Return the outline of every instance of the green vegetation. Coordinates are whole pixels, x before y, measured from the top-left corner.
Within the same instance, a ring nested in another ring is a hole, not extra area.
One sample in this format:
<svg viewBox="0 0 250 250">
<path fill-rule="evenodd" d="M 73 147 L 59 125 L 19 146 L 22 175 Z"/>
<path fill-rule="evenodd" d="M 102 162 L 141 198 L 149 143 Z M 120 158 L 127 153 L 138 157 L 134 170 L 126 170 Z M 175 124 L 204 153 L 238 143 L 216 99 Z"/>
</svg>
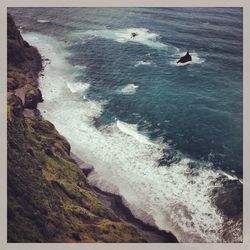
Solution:
<svg viewBox="0 0 250 250">
<path fill-rule="evenodd" d="M 66 139 L 57 132 L 54 125 L 38 116 L 24 117 L 23 109 L 36 109 L 36 105 L 27 107 L 17 95 L 15 90 L 28 84 L 26 74 L 31 72 L 36 77 L 40 71 L 41 59 L 35 48 L 24 42 L 11 17 L 8 14 L 8 87 L 8 104 L 7 108 L 8 114 L 8 242 L 145 242 L 133 226 L 123 222 L 100 202 L 96 194 L 88 183 L 86 178 L 77 164 L 70 156 L 70 146 Z M 39 94 L 39 90 L 29 85 L 25 90 L 25 100 L 33 101 Z M 13 56 L 16 52 L 20 53 L 22 59 Z"/>
</svg>

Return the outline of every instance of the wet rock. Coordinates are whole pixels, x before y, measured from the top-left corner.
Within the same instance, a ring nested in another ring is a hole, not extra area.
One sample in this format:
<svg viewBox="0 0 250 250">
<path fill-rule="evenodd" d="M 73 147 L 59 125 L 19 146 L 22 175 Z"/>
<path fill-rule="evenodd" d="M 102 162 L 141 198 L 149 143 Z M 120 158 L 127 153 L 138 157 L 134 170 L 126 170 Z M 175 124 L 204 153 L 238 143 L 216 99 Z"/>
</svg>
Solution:
<svg viewBox="0 0 250 250">
<path fill-rule="evenodd" d="M 188 51 L 186 54 L 177 61 L 177 65 L 179 63 L 185 63 L 189 61 L 192 61 L 192 58 L 190 54 L 189 53 Z"/>
<path fill-rule="evenodd" d="M 221 211 L 223 212 L 223 214 L 229 217 L 234 217 L 238 216 L 242 213 L 243 209 L 243 185 L 237 180 L 225 180 L 222 182 L 223 186 L 221 187 L 215 188 L 213 192 L 213 202 L 216 207 Z"/>
<path fill-rule="evenodd" d="M 30 48 L 31 47 L 27 41 L 22 41 L 24 42 L 24 46 L 27 48 Z"/>
</svg>

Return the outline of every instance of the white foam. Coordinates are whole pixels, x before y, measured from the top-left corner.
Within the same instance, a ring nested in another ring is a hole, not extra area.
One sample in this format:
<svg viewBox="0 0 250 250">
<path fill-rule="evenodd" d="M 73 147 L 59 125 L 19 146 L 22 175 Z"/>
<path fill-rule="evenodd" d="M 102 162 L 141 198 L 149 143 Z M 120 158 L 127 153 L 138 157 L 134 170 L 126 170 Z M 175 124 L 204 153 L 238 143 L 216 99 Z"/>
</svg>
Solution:
<svg viewBox="0 0 250 250">
<path fill-rule="evenodd" d="M 133 137 L 141 143 L 150 144 L 152 144 L 149 139 L 145 136 L 139 133 L 138 132 L 137 124 L 128 124 L 124 122 L 118 120 L 116 123 L 117 127 L 124 133 Z"/>
<path fill-rule="evenodd" d="M 128 94 L 133 94 L 137 91 L 136 90 L 139 86 L 136 85 L 132 83 L 127 85 L 119 91 L 121 92 L 119 93 Z"/>
<path fill-rule="evenodd" d="M 74 65 L 74 68 L 78 71 L 79 70 L 80 71 L 84 71 L 86 68 L 86 66 L 84 65 Z"/>
<path fill-rule="evenodd" d="M 151 32 L 147 29 L 143 28 L 130 28 L 126 29 L 122 29 L 114 30 L 109 29 L 101 30 L 91 30 L 84 32 L 78 32 L 71 35 L 77 39 L 82 38 L 86 36 L 98 37 L 102 38 L 109 39 L 122 43 L 132 42 L 133 43 L 138 43 L 154 48 L 164 49 L 167 48 L 167 45 L 162 43 L 158 41 L 159 37 L 159 35 L 155 33 Z M 133 33 L 134 32 L 138 34 L 138 35 L 134 37 L 131 37 L 131 33 Z"/>
<path fill-rule="evenodd" d="M 173 65 L 178 66 L 182 67 L 180 66 L 185 66 L 191 64 L 201 64 L 205 62 L 205 60 L 199 57 L 199 55 L 195 52 L 190 52 L 191 58 L 192 56 L 192 61 L 191 61 L 184 63 L 178 63 L 177 65 L 177 61 L 178 61 L 180 57 L 184 56 L 187 53 L 185 52 L 180 52 L 178 51 L 176 55 L 176 59 L 175 59 L 169 62 Z"/>
<path fill-rule="evenodd" d="M 43 19 L 38 19 L 37 22 L 40 23 L 49 23 L 51 21 Z"/>
<path fill-rule="evenodd" d="M 71 83 L 68 83 L 67 85 L 69 89 L 70 89 L 72 93 L 80 92 L 81 93 L 85 92 L 89 87 L 90 85 L 89 83 L 75 82 Z"/>
<path fill-rule="evenodd" d="M 73 73 L 72 73 L 75 78 L 80 77 L 78 76 L 83 77 L 85 74 L 86 70 L 86 66 L 84 65 L 74 65 L 74 68 Z"/>
<path fill-rule="evenodd" d="M 234 175 L 223 172 L 222 171 L 222 175 L 226 176 L 229 180 L 237 180 L 242 184 L 243 184 L 243 180 Z"/>
<path fill-rule="evenodd" d="M 59 132 L 67 138 L 71 144 L 72 150 L 77 156 L 95 167 L 95 171 L 89 175 L 89 182 L 104 190 L 118 194 L 122 196 L 134 215 L 146 222 L 157 225 L 160 229 L 171 230 L 181 242 L 222 242 L 221 230 L 223 219 L 211 202 L 210 193 L 215 184 L 214 180 L 220 176 L 220 172 L 213 171 L 209 168 L 195 169 L 190 169 L 189 165 L 193 161 L 185 156 L 179 163 L 173 163 L 169 166 L 158 167 L 158 160 L 162 158 L 166 145 L 159 142 L 154 144 L 144 135 L 140 134 L 135 124 L 128 124 L 121 121 L 117 121 L 111 125 L 97 129 L 94 125 L 94 118 L 100 116 L 102 112 L 102 103 L 88 100 L 80 101 L 68 88 L 67 83 L 73 81 L 71 72 L 72 66 L 66 61 L 63 49 L 55 40 L 51 40 L 44 36 L 32 34 L 24 38 L 37 47 L 45 57 L 52 58 L 51 64 L 47 65 L 44 72 L 45 76 L 41 81 L 40 87 L 44 97 L 44 102 L 39 105 L 39 109 L 44 112 L 44 117 L 54 123 Z M 62 53 L 57 53 L 58 48 Z"/>
<path fill-rule="evenodd" d="M 136 66 L 145 65 L 151 65 L 151 61 L 145 61 L 144 60 L 136 62 L 135 66 L 138 67 Z"/>
</svg>

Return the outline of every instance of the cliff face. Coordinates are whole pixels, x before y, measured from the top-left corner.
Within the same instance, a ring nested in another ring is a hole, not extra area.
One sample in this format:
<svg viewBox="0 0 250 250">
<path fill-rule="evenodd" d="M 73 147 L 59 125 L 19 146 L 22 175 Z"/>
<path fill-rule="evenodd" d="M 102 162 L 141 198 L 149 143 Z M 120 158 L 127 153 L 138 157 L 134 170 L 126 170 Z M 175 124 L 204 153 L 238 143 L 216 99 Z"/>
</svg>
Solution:
<svg viewBox="0 0 250 250">
<path fill-rule="evenodd" d="M 42 101 L 42 96 L 38 86 L 38 75 L 42 68 L 42 61 L 40 55 L 36 49 L 23 40 L 11 16 L 8 14 L 8 80 L 7 84 L 8 90 L 8 242 L 144 242 L 143 238 L 139 235 L 135 227 L 122 221 L 98 200 L 97 195 L 89 185 L 83 173 L 77 164 L 70 156 L 70 146 L 64 137 L 60 135 L 52 124 L 42 118 L 37 107 L 37 103 Z"/>
</svg>

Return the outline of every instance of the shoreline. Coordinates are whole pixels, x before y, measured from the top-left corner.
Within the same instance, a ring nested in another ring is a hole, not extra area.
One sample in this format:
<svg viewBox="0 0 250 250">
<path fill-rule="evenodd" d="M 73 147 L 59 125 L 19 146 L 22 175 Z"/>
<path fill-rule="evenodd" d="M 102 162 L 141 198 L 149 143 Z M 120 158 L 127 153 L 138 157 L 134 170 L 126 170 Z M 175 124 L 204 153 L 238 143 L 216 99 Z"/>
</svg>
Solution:
<svg viewBox="0 0 250 250">
<path fill-rule="evenodd" d="M 128 222 L 134 225 L 141 234 L 147 241 L 152 242 L 178 242 L 175 236 L 170 232 L 158 229 L 157 226 L 152 226 L 147 224 L 141 220 L 134 217 L 130 210 L 128 206 L 125 205 L 123 201 L 121 196 L 112 193 L 106 192 L 94 186 L 91 186 L 98 195 L 99 200 L 101 200 L 103 204 L 111 210 L 123 221 Z M 94 164 L 92 166 L 84 162 L 84 159 L 78 158 L 77 163 L 87 177 L 94 169 Z M 40 52 L 42 56 L 43 66 L 40 76 L 43 77 L 44 75 L 44 70 L 48 63 L 47 62 L 51 60 Z M 200 238 L 201 242 L 206 242 L 206 241 Z M 217 199 L 221 198 L 220 197 L 219 191 Z M 224 203 L 228 203 L 227 199 Z M 85 167 L 81 167 L 82 164 Z M 216 206 L 212 206 L 213 209 Z M 182 242 L 186 242 L 181 239 Z M 62 133 L 63 137 L 65 135 Z M 173 239 L 174 237 L 174 241 L 172 241 Z M 180 238 L 182 237 L 179 235 Z"/>
<path fill-rule="evenodd" d="M 159 229 L 155 226 L 150 225 L 135 217 L 132 213 L 130 209 L 125 205 L 121 196 L 108 192 L 104 191 L 99 188 L 95 186 L 91 186 L 97 194 L 99 199 L 105 206 L 114 212 L 117 217 L 123 221 L 131 224 L 135 226 L 138 231 L 142 236 L 148 243 L 178 243 L 176 236 L 172 232 Z M 71 151 L 71 156 L 76 162 L 87 178 L 90 173 L 94 170 L 94 167 L 86 163 L 81 159 L 73 153 Z"/>
<path fill-rule="evenodd" d="M 135 226 L 140 235 L 149 243 L 177 243 L 178 241 L 172 232 L 168 232 L 164 230 L 161 230 L 154 226 L 147 224 L 141 220 L 134 217 L 132 213 L 128 207 L 124 205 L 123 201 L 121 196 L 106 192 L 94 186 L 91 186 L 93 190 L 97 193 L 99 200 L 118 217 L 121 221 L 129 223 Z M 35 108 L 24 108 L 23 117 L 32 118 L 46 120 L 43 116 L 37 104 L 44 101 L 43 98 L 43 94 L 40 88 L 41 78 L 45 76 L 44 71 L 47 65 L 51 63 L 51 59 L 48 58 L 44 55 L 41 52 L 37 47 L 33 46 L 39 52 L 40 58 L 35 59 L 41 63 L 41 67 L 37 73 L 33 72 L 33 68 L 26 73 L 27 80 L 31 81 L 34 86 L 41 94 L 41 100 L 37 101 Z M 86 177 L 94 170 L 94 167 L 86 163 L 71 152 L 70 155 L 75 161 Z M 23 103 L 25 103 L 25 97 L 27 84 L 23 87 L 15 89 L 15 94 L 20 97 Z M 81 167 L 82 164 L 85 167 Z"/>
<path fill-rule="evenodd" d="M 129 208 L 130 204 L 134 204 L 131 202 L 126 205 L 126 197 L 123 192 L 123 196 L 118 195 L 108 192 L 104 191 L 97 187 L 89 184 L 88 178 L 87 178 L 87 183 L 91 188 L 93 193 L 97 194 L 98 199 L 104 206 L 115 214 L 122 222 L 126 222 L 134 226 L 137 230 L 140 235 L 144 238 L 146 242 L 152 243 L 161 242 L 178 242 L 176 238 L 170 231 L 160 230 L 157 226 L 153 226 L 145 223 L 145 218 L 138 219 L 134 216 Z M 35 108 L 28 107 L 24 108 L 23 113 L 24 117 L 38 119 L 43 120 L 47 120 L 41 115 L 37 105 L 39 102 L 43 102 L 41 93 L 41 99 L 38 92 L 32 100 L 35 100 L 35 104 L 33 102 L 28 105 L 36 105 Z M 98 165 L 94 162 L 92 166 L 84 162 L 84 159 L 89 159 L 84 157 L 79 158 L 72 153 L 71 154 L 71 160 L 73 159 L 74 163 L 77 163 L 78 171 L 84 173 L 86 177 L 94 170 L 98 169 Z M 48 58 L 43 56 L 39 59 L 42 64 L 42 68 L 38 75 L 32 77 L 32 80 L 36 80 L 37 84 L 34 84 L 37 91 L 40 91 L 39 86 L 42 82 L 40 81 L 44 74 L 46 66 L 50 63 Z M 20 97 L 22 102 L 26 102 L 25 101 L 26 88 L 19 88 L 15 90 L 15 94 Z M 162 208 L 156 212 L 156 216 L 164 210 L 165 202 Z M 218 193 L 217 197 L 221 196 L 219 188 L 216 192 Z M 26 80 L 30 78 L 29 72 L 26 72 L 27 75 Z M 144 190 L 142 191 L 147 194 L 151 194 L 152 193 Z M 116 179 L 109 179 L 115 184 Z M 43 92 L 46 93 L 47 85 Z M 60 76 L 60 72 L 54 75 Z M 53 116 L 51 116 L 49 120 L 53 120 Z M 126 180 L 129 180 L 130 176 L 127 176 Z M 222 207 L 226 204 L 222 204 L 218 204 Z M 42 55 L 42 50 L 38 53 Z M 77 136 L 80 136 L 79 132 L 77 132 Z M 85 152 L 83 150 L 78 155 Z M 50 155 L 50 150 L 46 152 Z M 222 193 L 224 196 L 226 189 Z M 55 124 L 60 125 L 56 122 L 55 120 Z M 115 178 L 118 176 L 114 174 Z M 149 202 L 145 205 L 148 206 Z M 63 131 L 62 133 L 63 137 L 64 135 Z M 96 152 L 93 149 L 92 152 Z M 124 162 L 120 162 L 121 165 Z M 180 240 L 183 241 L 180 236 Z M 40 46 L 35 46 L 38 48 Z M 109 174 L 107 177 L 109 178 Z"/>
<path fill-rule="evenodd" d="M 121 221 L 132 224 L 137 230 L 140 235 L 145 239 L 147 243 L 178 243 L 177 237 L 170 231 L 161 230 L 155 226 L 148 224 L 137 218 L 133 215 L 131 211 L 124 203 L 121 196 L 111 193 L 104 191 L 97 187 L 89 184 L 93 190 L 97 193 L 99 199 L 104 205 L 106 207 L 112 211 Z M 86 177 L 87 180 L 88 175 L 94 170 L 94 166 L 88 164 L 78 157 L 71 151 L 70 154 L 71 158 L 75 161 Z M 38 84 L 37 85 L 37 89 L 39 89 L 40 83 L 40 79 L 45 76 L 44 71 L 47 66 L 51 63 L 51 59 L 42 54 L 40 50 L 38 50 L 41 57 L 42 68 L 39 73 L 37 79 Z M 39 106 L 37 109 L 40 118 L 45 119 L 40 111 Z M 39 118 L 35 114 L 33 117 Z M 41 95 L 43 96 L 42 90 Z M 38 49 L 37 47 L 34 48 Z"/>
<path fill-rule="evenodd" d="M 170 232 L 158 229 L 157 226 L 153 226 L 149 225 L 141 220 L 134 217 L 128 206 L 125 205 L 123 201 L 121 196 L 112 193 L 106 192 L 97 187 L 91 185 L 92 189 L 98 194 L 98 199 L 101 200 L 104 205 L 116 214 L 116 216 L 123 221 L 134 225 L 144 238 L 146 234 L 146 240 L 150 242 L 178 242 L 176 237 L 170 230 Z M 93 163 L 92 166 L 84 162 L 84 158 L 82 159 L 78 158 L 77 163 L 87 177 L 95 168 Z M 41 77 L 45 76 L 44 71 L 47 65 L 48 67 L 51 59 L 48 55 L 44 54 L 40 51 L 41 56 L 42 54 L 43 68 L 40 75 Z M 186 242 L 188 238 L 184 238 L 184 241 L 181 237 L 183 236 L 181 234 L 177 234 L 181 241 L 182 242 Z M 202 238 L 198 237 L 198 241 L 203 242 L 207 241 Z M 62 133 L 63 137 L 67 135 L 67 134 Z M 82 164 L 85 167 L 81 167 Z M 214 206 L 210 207 L 214 209 Z M 49 118 L 46 119 L 50 120 Z"/>
</svg>

